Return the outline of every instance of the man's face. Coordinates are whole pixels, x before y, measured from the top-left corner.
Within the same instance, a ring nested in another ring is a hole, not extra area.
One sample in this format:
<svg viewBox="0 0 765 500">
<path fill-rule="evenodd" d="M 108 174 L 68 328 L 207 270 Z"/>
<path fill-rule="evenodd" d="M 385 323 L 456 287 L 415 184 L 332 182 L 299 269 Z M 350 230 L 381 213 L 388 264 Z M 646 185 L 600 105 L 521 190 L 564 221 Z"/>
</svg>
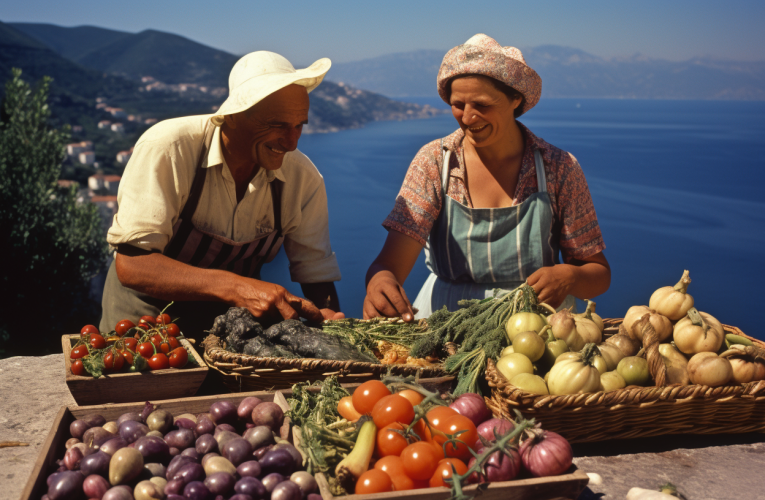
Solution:
<svg viewBox="0 0 765 500">
<path fill-rule="evenodd" d="M 302 126 L 308 122 L 309 100 L 305 87 L 292 84 L 270 95 L 246 111 L 225 117 L 223 132 L 227 150 L 241 161 L 252 161 L 255 165 L 268 170 L 276 170 L 281 168 L 285 153 L 295 150 L 302 132 Z"/>
</svg>

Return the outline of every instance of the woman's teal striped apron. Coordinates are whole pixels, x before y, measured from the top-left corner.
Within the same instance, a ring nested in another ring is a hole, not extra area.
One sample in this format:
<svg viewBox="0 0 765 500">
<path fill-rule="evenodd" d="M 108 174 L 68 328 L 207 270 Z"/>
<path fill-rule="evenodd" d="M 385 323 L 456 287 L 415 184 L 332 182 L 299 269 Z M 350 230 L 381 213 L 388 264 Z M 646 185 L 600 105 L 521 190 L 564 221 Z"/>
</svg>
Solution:
<svg viewBox="0 0 765 500">
<path fill-rule="evenodd" d="M 559 263 L 557 242 L 552 236 L 553 213 L 547 188 L 543 161 L 539 149 L 534 152 L 539 191 L 517 206 L 493 208 L 469 208 L 448 196 L 451 151 L 442 148 L 442 208 L 425 247 L 427 266 L 431 273 L 419 293 L 413 305 L 418 311 L 416 318 L 424 318 L 445 305 L 449 311 L 459 309 L 459 300 L 492 297 L 494 289 L 511 290 L 523 284 L 530 275 L 541 267 Z M 569 295 L 560 307 L 575 307 L 575 298 Z"/>
</svg>

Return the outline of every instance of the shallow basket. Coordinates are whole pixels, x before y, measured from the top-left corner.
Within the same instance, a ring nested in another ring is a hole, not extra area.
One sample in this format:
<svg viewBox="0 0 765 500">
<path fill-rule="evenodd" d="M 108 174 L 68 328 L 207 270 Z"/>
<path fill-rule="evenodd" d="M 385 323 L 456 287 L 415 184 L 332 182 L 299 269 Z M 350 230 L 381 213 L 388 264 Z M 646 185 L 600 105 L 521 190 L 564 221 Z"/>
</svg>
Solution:
<svg viewBox="0 0 765 500">
<path fill-rule="evenodd" d="M 202 343 L 205 347 L 203 356 L 210 369 L 210 374 L 232 392 L 281 389 L 287 389 L 300 382 L 323 380 L 330 376 L 335 375 L 341 383 L 359 383 L 373 379 L 378 379 L 390 369 L 394 375 L 414 375 L 419 372 L 421 378 L 434 378 L 446 375 L 440 365 L 425 367 L 412 365 L 390 364 L 379 364 L 364 362 L 329 360 L 309 358 L 301 358 L 297 359 L 260 357 L 229 352 L 222 348 L 217 337 L 210 336 Z"/>
<path fill-rule="evenodd" d="M 739 385 L 732 385 L 713 388 L 701 385 L 650 387 L 630 386 L 616 391 L 566 395 L 537 395 L 523 391 L 512 385 L 496 368 L 490 359 L 487 365 L 486 378 L 491 389 L 491 396 L 484 399 L 496 417 L 514 417 L 514 410 L 520 410 L 526 418 L 533 418 L 542 423 L 542 428 L 559 433 L 571 442 L 592 442 L 613 439 L 627 439 L 672 434 L 721 434 L 765 432 L 765 380 Z M 617 333 L 623 319 L 605 319 L 604 340 Z M 725 332 L 736 334 L 749 339 L 757 346 L 765 348 L 765 342 L 748 336 L 735 327 L 723 324 Z"/>
</svg>

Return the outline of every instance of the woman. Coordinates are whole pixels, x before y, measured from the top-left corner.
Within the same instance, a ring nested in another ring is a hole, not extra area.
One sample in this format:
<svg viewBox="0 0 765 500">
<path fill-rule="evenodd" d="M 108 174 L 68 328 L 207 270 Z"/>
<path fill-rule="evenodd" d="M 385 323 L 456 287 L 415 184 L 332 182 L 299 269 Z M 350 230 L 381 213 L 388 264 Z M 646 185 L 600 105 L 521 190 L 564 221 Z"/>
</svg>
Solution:
<svg viewBox="0 0 765 500">
<path fill-rule="evenodd" d="M 368 270 L 364 317 L 401 316 L 407 321 L 426 316 L 445 305 L 450 311 L 458 308 L 459 299 L 492 297 L 494 288 L 510 290 L 527 281 L 541 300 L 555 307 L 574 306 L 574 297 L 591 298 L 608 290 L 611 270 L 602 252 L 605 248 L 586 181 L 576 158 L 538 138 L 515 119 L 536 105 L 541 93 L 541 78 L 526 64 L 519 49 L 503 46 L 481 33 L 447 53 L 440 68 L 437 82 L 439 95 L 449 104 L 460 128 L 448 136 L 422 147 L 410 166 L 392 212 L 383 224 L 389 232 L 382 250 Z M 412 307 L 402 286 L 423 247 L 431 273 Z"/>
</svg>

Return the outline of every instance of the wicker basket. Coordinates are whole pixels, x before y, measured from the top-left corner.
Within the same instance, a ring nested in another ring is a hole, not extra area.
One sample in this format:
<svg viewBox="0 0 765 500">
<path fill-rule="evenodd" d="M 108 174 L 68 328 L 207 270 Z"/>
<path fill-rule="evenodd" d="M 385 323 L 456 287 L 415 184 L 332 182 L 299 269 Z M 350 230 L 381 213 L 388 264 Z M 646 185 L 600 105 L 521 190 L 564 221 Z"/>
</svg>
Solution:
<svg viewBox="0 0 765 500">
<path fill-rule="evenodd" d="M 743 385 L 712 387 L 698 385 L 653 387 L 629 387 L 615 391 L 567 395 L 538 395 L 525 392 L 512 385 L 498 371 L 490 359 L 486 371 L 486 378 L 492 390 L 491 397 L 484 398 L 495 416 L 514 418 L 514 409 L 520 410 L 527 418 L 534 418 L 541 423 L 544 429 L 557 432 L 572 442 L 592 442 L 613 439 L 636 438 L 672 434 L 713 434 L 765 432 L 765 381 L 751 382 Z M 605 323 L 604 339 L 616 333 L 622 319 L 607 319 Z M 765 348 L 765 343 L 744 334 L 736 327 L 722 325 L 727 333 L 734 333 L 752 340 L 757 346 Z"/>
<path fill-rule="evenodd" d="M 296 359 L 260 357 L 229 352 L 223 349 L 218 338 L 211 335 L 201 344 L 205 347 L 203 357 L 209 366 L 211 374 L 232 392 L 284 389 L 291 388 L 295 383 L 322 380 L 332 375 L 336 375 L 341 383 L 359 383 L 373 379 L 378 379 L 390 369 L 394 375 L 415 375 L 418 371 L 421 378 L 435 378 L 447 375 L 440 365 L 426 367 L 413 365 L 391 364 L 379 364 L 363 362 L 330 360 L 306 358 Z"/>
</svg>

